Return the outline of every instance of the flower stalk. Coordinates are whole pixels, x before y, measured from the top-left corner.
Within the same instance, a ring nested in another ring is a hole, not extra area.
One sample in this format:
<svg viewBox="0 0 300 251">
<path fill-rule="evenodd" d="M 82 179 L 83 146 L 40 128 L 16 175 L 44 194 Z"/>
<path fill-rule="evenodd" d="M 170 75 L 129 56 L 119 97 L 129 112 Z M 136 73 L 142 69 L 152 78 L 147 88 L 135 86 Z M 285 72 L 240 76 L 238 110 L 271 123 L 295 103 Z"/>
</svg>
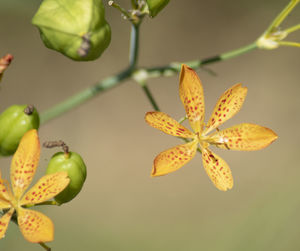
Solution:
<svg viewBox="0 0 300 251">
<path fill-rule="evenodd" d="M 289 3 L 279 14 L 273 21 L 271 24 L 263 34 L 264 35 L 260 36 L 256 42 L 257 46 L 261 49 L 265 49 L 269 50 L 278 48 L 280 45 L 285 46 L 300 47 L 300 43 L 297 42 L 283 41 L 289 34 L 296 31 L 300 29 L 300 24 L 291 27 L 284 30 L 280 30 L 280 26 L 282 23 L 296 6 L 300 1 L 300 0 L 291 0 Z"/>
<path fill-rule="evenodd" d="M 42 124 L 59 116 L 71 110 L 102 93 L 111 89 L 123 83 L 125 80 L 132 79 L 136 80 L 136 76 L 138 76 L 142 73 L 144 82 L 145 81 L 150 78 L 165 77 L 172 76 L 180 71 L 182 63 L 176 62 L 164 66 L 137 68 L 139 45 L 139 30 L 142 19 L 140 16 L 138 23 L 132 22 L 129 63 L 129 67 L 118 73 L 112 76 L 108 77 L 92 86 L 68 98 L 64 101 L 52 107 L 41 114 L 41 122 Z M 183 62 L 188 66 L 195 70 L 200 68 L 205 65 L 223 61 L 248 53 L 256 49 L 276 49 L 279 45 L 288 46 L 300 47 L 300 43 L 286 41 L 282 41 L 287 35 L 300 29 L 300 24 L 290 27 L 283 31 L 278 30 L 279 26 L 300 1 L 300 0 L 291 0 L 289 4 L 284 9 L 274 20 L 262 36 L 254 42 L 242 47 L 214 56 L 198 60 Z M 153 96 L 149 91 L 149 89 L 142 86 L 145 93 L 151 104 L 156 103 Z M 158 108 L 157 104 L 155 109 L 153 105 L 154 110 Z"/>
</svg>

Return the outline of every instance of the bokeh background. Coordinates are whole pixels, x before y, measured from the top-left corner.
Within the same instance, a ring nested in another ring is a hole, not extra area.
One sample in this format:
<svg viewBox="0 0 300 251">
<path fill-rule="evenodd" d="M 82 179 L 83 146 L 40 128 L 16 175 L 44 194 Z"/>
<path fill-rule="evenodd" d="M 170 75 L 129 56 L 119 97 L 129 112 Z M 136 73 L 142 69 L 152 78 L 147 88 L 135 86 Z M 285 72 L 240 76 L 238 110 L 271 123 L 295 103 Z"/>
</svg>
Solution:
<svg viewBox="0 0 300 251">
<path fill-rule="evenodd" d="M 248 87 L 248 96 L 240 113 L 226 123 L 225 127 L 244 122 L 256 123 L 272 128 L 279 136 L 278 140 L 266 149 L 255 152 L 240 152 L 216 150 L 229 164 L 232 170 L 235 184 L 231 191 L 221 192 L 214 187 L 203 169 L 200 154 L 179 171 L 160 178 L 150 178 L 153 159 L 160 152 L 182 142 L 150 127 L 144 121 L 144 114 L 152 109 L 139 85 L 132 81 L 128 81 L 118 87 L 100 95 L 81 106 L 41 126 L 39 130 L 41 141 L 61 139 L 68 143 L 71 149 L 82 154 L 88 168 L 88 175 L 84 188 L 78 197 L 71 202 L 60 207 L 45 206 L 37 208 L 52 218 L 55 224 L 55 240 L 48 244 L 55 250 L 152 251 L 195 251 L 300 250 L 300 181 L 299 151 L 300 101 L 299 96 L 300 88 L 299 73 L 300 57 L 299 49 L 286 47 L 270 51 L 257 50 L 233 59 L 207 66 L 216 76 L 200 69 L 198 73 L 204 85 L 207 119 L 221 93 L 239 81 Z M 44 47 L 36 28 L 31 25 L 31 20 L 41 1 L 0 0 L 0 54 L 11 53 L 16 57 L 5 75 L 0 87 L 1 111 L 14 104 L 33 104 L 42 112 L 66 98 L 83 90 L 98 81 L 125 68 L 128 63 L 130 24 L 122 19 L 118 11 L 106 5 L 106 15 L 112 29 L 112 42 L 101 58 L 93 62 L 78 63 Z M 152 66 L 203 58 L 238 48 L 254 41 L 288 2 L 288 0 L 253 0 L 177 1 L 173 0 L 155 19 L 146 18 L 142 24 L 139 62 L 139 66 Z M 178 93 L 178 75 L 172 77 L 149 80 L 149 86 L 163 111 L 178 119 L 185 114 Z M 38 251 L 43 249 L 38 245 L 26 242 L 15 224 L 11 223 L 4 239 L 0 241 L 0 251 Z M 35 180 L 44 174 L 48 162 L 55 150 L 43 149 L 40 164 Z M 287 27 L 300 22 L 300 5 L 282 26 Z M 1 168 L 4 177 L 8 178 L 11 158 L 1 158 Z M 130 8 L 130 0 L 116 1 L 126 8 Z M 288 39 L 300 41 L 299 32 Z"/>
</svg>

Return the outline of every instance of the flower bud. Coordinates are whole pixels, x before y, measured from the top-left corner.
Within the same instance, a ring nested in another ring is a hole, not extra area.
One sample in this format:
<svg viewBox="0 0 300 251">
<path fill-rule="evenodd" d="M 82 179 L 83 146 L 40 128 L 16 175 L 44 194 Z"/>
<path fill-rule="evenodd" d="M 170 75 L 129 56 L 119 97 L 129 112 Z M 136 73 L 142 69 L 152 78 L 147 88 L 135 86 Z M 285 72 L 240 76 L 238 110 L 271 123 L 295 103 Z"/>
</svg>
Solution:
<svg viewBox="0 0 300 251">
<path fill-rule="evenodd" d="M 12 155 L 16 150 L 23 135 L 28 131 L 32 129 L 38 129 L 40 121 L 38 112 L 36 110 L 32 105 L 13 105 L 6 109 L 0 116 L 0 155 L 5 156 Z"/>
<path fill-rule="evenodd" d="M 108 46 L 111 38 L 111 32 L 109 24 L 105 21 L 105 12 L 102 0 L 44 0 L 32 20 L 33 24 L 38 27 L 42 39 L 46 47 L 55 50 L 76 61 L 88 61 L 97 59 Z"/>
<path fill-rule="evenodd" d="M 52 156 L 47 168 L 46 173 L 49 174 L 62 171 L 66 171 L 70 180 L 69 185 L 60 193 L 54 198 L 60 204 L 68 202 L 75 198 L 82 188 L 86 178 L 86 166 L 83 160 L 80 155 L 74 152 L 68 152 L 67 154 L 63 152 L 58 152 Z"/>
</svg>

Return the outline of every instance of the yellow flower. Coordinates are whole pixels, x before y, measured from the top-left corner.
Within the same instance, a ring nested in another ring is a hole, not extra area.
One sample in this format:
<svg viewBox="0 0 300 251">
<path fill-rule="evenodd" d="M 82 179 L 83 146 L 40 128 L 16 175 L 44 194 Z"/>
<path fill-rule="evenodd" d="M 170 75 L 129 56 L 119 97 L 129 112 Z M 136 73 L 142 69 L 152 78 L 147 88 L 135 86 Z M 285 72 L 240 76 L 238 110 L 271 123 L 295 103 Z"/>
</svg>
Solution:
<svg viewBox="0 0 300 251">
<path fill-rule="evenodd" d="M 145 117 L 146 122 L 151 126 L 171 135 L 192 140 L 187 143 L 176 146 L 159 154 L 155 159 L 153 165 L 152 176 L 161 176 L 177 170 L 191 160 L 195 155 L 199 143 L 202 154 L 203 165 L 209 177 L 217 188 L 224 191 L 233 187 L 233 180 L 230 168 L 226 162 L 216 154 L 209 149 L 209 145 L 214 145 L 220 148 L 247 151 L 258 150 L 267 146 L 275 140 L 277 136 L 272 130 L 255 124 L 243 123 L 221 131 L 218 130 L 219 126 L 232 117 L 239 111 L 245 99 L 248 90 L 240 84 L 236 84 L 225 92 L 219 99 L 208 122 L 204 127 L 204 112 L 205 110 L 203 88 L 201 82 L 195 71 L 186 65 L 182 65 L 180 76 L 180 83 L 179 90 L 180 98 L 185 108 L 193 133 L 168 115 L 162 112 L 148 112 Z M 209 135 L 206 135 L 216 128 L 217 131 Z"/>
<path fill-rule="evenodd" d="M 39 161 L 40 153 L 40 145 L 37 131 L 33 129 L 27 132 L 22 138 L 18 148 L 12 159 L 10 174 L 10 177 L 12 185 L 12 192 L 7 181 L 2 179 L 0 174 L 0 209 L 6 209 L 7 211 L 5 215 L 0 218 L 0 239 L 4 237 L 9 222 L 15 210 L 17 213 L 17 218 L 20 229 L 25 239 L 33 243 L 53 241 L 54 227 L 52 222 L 48 217 L 41 213 L 33 210 L 25 209 L 26 205 L 31 205 L 43 202 L 53 197 L 62 191 L 69 184 L 69 179 L 66 172 L 61 172 L 43 176 L 24 196 L 23 194 L 30 184 L 33 178 Z"/>
</svg>

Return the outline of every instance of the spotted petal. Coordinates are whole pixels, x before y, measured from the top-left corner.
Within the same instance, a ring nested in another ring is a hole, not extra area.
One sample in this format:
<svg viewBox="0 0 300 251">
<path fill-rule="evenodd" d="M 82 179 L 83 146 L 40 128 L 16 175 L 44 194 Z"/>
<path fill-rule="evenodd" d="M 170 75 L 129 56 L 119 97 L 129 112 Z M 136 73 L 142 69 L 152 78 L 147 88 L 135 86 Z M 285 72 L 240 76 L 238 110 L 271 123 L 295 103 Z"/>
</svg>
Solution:
<svg viewBox="0 0 300 251">
<path fill-rule="evenodd" d="M 232 188 L 233 186 L 233 179 L 230 168 L 226 162 L 216 154 L 211 151 L 207 148 L 202 148 L 202 155 L 203 165 L 209 177 L 216 187 L 220 190 L 225 191 Z"/>
<path fill-rule="evenodd" d="M 145 117 L 145 121 L 151 126 L 160 130 L 166 133 L 167 134 L 179 137 L 186 138 L 192 138 L 194 137 L 194 133 L 193 133 L 179 123 L 168 115 L 162 112 L 148 112 Z"/>
<path fill-rule="evenodd" d="M 25 209 L 20 207 L 18 210 L 18 223 L 21 231 L 24 237 L 27 241 L 35 243 L 52 241 L 54 238 L 54 226 L 50 218 L 49 218 L 43 214 L 37 211 Z"/>
<path fill-rule="evenodd" d="M 0 218 L 0 239 L 4 238 L 5 236 L 6 231 L 9 223 L 14 211 L 14 208 L 11 208 L 9 211 Z"/>
<path fill-rule="evenodd" d="M 206 126 L 206 128 L 203 133 L 206 134 L 210 132 L 212 130 L 216 128 L 232 117 L 240 110 L 245 99 L 247 94 L 247 88 L 242 86 L 241 84 L 236 84 L 221 95 Z"/>
<path fill-rule="evenodd" d="M 20 205 L 33 204 L 40 203 L 50 199 L 54 197 L 58 194 L 65 189 L 65 188 L 69 183 L 70 179 L 68 177 L 68 173 L 66 172 L 56 172 L 58 173 L 49 174 L 44 176 L 25 194 L 20 202 Z"/>
<path fill-rule="evenodd" d="M 277 139 L 277 135 L 271 129 L 254 124 L 247 123 L 243 123 L 212 134 L 210 138 L 212 143 L 221 148 L 226 149 L 239 150 L 244 151 L 248 151 L 259 150 L 266 147 L 270 144 Z"/>
<path fill-rule="evenodd" d="M 180 98 L 183 104 L 191 126 L 195 133 L 201 133 L 203 125 L 205 109 L 203 88 L 202 84 L 198 76 L 194 70 L 183 64 L 181 68 L 180 79 L 180 83 L 179 90 Z"/>
<path fill-rule="evenodd" d="M 198 142 L 199 141 L 195 140 L 188 143 L 180 145 L 177 146 L 160 153 L 155 159 L 154 162 L 151 176 L 159 176 L 168 174 L 177 170 L 190 161 L 195 155 L 197 148 L 197 144 Z"/>
<path fill-rule="evenodd" d="M 11 171 L 10 176 L 12 184 L 13 191 L 17 201 L 22 195 L 31 182 L 36 170 L 39 161 L 40 153 L 40 145 L 38 136 L 37 131 L 34 129 L 25 133 L 21 140 L 17 150 L 13 157 L 11 165 Z"/>
<path fill-rule="evenodd" d="M 7 180 L 2 179 L 1 176 L 1 171 L 0 173 L 0 200 L 7 201 L 9 201 L 13 199 L 14 198 L 11 198 L 12 195 L 8 192 L 9 186 Z M 4 208 L 5 207 L 1 207 L 1 202 L 0 204 L 0 208 Z"/>
</svg>

